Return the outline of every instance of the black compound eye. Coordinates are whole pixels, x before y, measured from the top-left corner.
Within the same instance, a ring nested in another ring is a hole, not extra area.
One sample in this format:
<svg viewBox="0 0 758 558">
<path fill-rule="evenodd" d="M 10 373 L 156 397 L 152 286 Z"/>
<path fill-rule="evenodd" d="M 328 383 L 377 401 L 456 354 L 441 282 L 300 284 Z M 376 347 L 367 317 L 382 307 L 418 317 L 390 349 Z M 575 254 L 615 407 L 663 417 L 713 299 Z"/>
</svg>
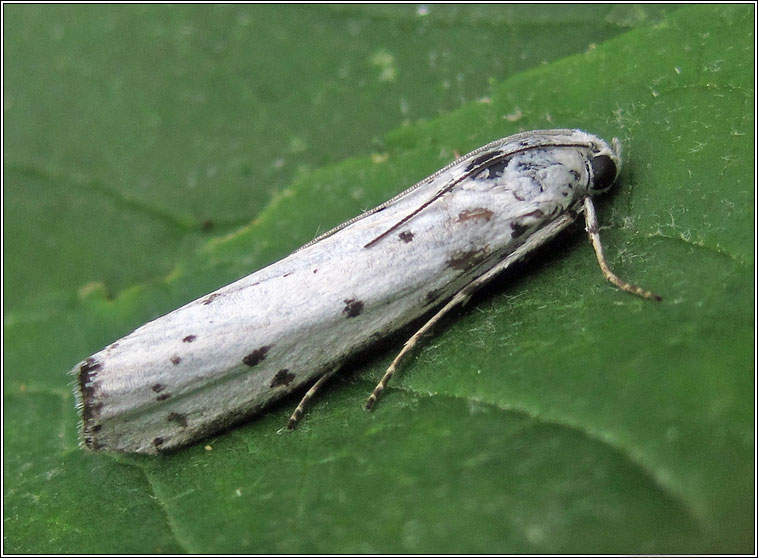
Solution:
<svg viewBox="0 0 758 558">
<path fill-rule="evenodd" d="M 592 191 L 602 191 L 608 189 L 612 184 L 616 177 L 617 169 L 613 160 L 608 155 L 600 155 L 591 159 L 590 163 L 593 171 L 593 179 L 591 187 Z"/>
</svg>

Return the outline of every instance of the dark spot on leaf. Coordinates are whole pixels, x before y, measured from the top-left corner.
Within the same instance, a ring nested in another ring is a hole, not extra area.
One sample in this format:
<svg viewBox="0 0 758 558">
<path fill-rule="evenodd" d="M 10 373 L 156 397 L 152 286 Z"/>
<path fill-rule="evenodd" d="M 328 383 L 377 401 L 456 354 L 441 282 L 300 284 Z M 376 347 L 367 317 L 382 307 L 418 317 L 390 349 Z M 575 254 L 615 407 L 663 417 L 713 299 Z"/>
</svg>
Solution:
<svg viewBox="0 0 758 558">
<path fill-rule="evenodd" d="M 162 401 L 166 400 L 171 397 L 171 394 L 167 392 L 160 395 L 155 399 L 158 401 Z"/>
<path fill-rule="evenodd" d="M 154 393 L 159 393 L 164 390 L 166 386 L 162 384 L 158 383 L 157 383 L 152 386 L 151 387 L 152 391 L 156 392 Z"/>
<path fill-rule="evenodd" d="M 288 371 L 288 369 L 283 369 L 278 371 L 272 379 L 270 386 L 272 388 L 289 385 L 294 378 L 295 378 L 295 374 Z"/>
<path fill-rule="evenodd" d="M 346 306 L 343 310 L 347 317 L 348 318 L 356 317 L 362 313 L 364 308 L 364 302 L 354 299 L 345 299 L 344 302 Z"/>
<path fill-rule="evenodd" d="M 153 446 L 158 447 L 160 447 L 164 442 L 165 441 L 163 437 L 155 437 L 152 442 Z"/>
<path fill-rule="evenodd" d="M 243 358 L 243 363 L 251 367 L 256 365 L 265 359 L 267 354 L 271 347 L 271 345 L 263 346 L 253 351 Z"/>
</svg>

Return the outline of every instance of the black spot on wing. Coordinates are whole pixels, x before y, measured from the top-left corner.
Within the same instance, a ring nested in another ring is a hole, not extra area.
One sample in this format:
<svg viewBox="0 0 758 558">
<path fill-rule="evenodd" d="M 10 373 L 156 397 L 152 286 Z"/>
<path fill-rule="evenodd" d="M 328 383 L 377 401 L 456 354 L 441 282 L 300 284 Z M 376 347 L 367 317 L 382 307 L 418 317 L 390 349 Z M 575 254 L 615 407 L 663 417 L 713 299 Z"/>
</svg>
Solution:
<svg viewBox="0 0 758 558">
<path fill-rule="evenodd" d="M 151 387 L 152 391 L 156 392 L 154 393 L 159 393 L 165 389 L 166 387 L 165 385 L 158 383 L 157 383 L 152 386 Z"/>
<path fill-rule="evenodd" d="M 184 337 L 182 341 L 186 343 L 190 343 L 196 340 L 196 335 L 186 335 L 188 336 Z"/>
<path fill-rule="evenodd" d="M 356 317 L 362 313 L 364 308 L 364 304 L 362 301 L 355 299 L 345 299 L 344 302 L 346 306 L 343 311 L 347 318 L 351 318 Z"/>
<path fill-rule="evenodd" d="M 102 449 L 103 445 L 92 437 L 86 434 L 85 434 L 83 438 L 84 443 L 86 447 L 92 450 L 97 450 Z M 91 429 L 92 434 L 97 431 L 96 428 L 101 425 L 97 425 Z"/>
<path fill-rule="evenodd" d="M 469 172 L 474 169 L 479 167 L 488 161 L 500 155 L 501 155 L 501 151 L 495 150 L 483 154 L 477 157 L 465 168 L 465 172 Z"/>
<path fill-rule="evenodd" d="M 183 428 L 186 428 L 188 424 L 187 416 L 181 413 L 173 412 L 166 416 L 166 420 L 169 422 L 172 422 Z"/>
<path fill-rule="evenodd" d="M 437 301 L 441 294 L 441 291 L 436 289 L 431 289 L 433 290 L 428 291 L 425 296 L 425 305 L 429 305 L 432 304 Z"/>
<path fill-rule="evenodd" d="M 474 267 L 485 259 L 489 251 L 487 247 L 483 247 L 475 250 L 457 251 L 450 255 L 446 263 L 449 268 L 460 270 L 468 270 Z"/>
<path fill-rule="evenodd" d="M 400 239 L 404 241 L 406 243 L 408 243 L 412 241 L 414 237 L 413 233 L 409 231 L 403 231 L 398 235 Z"/>
<path fill-rule="evenodd" d="M 283 369 L 278 371 L 272 379 L 270 386 L 272 388 L 289 385 L 295 377 L 295 374 L 290 372 L 288 369 Z"/>
<path fill-rule="evenodd" d="M 506 168 L 509 164 L 511 159 L 509 156 L 503 159 L 492 164 L 487 166 L 483 171 L 487 171 L 487 175 L 485 177 L 481 172 L 477 177 L 481 176 L 482 178 L 490 180 L 495 179 L 502 177 Z"/>
<path fill-rule="evenodd" d="M 89 357 L 81 364 L 80 369 L 80 374 L 86 375 L 89 379 L 90 373 L 95 371 L 101 368 L 102 364 L 93 357 Z M 93 376 L 96 374 L 91 374 Z"/>
<path fill-rule="evenodd" d="M 528 174 L 540 169 L 544 167 L 544 163 L 539 163 L 533 160 L 526 158 L 520 158 L 517 162 L 515 167 L 515 171 L 521 174 Z"/>
<path fill-rule="evenodd" d="M 511 225 L 512 232 L 511 233 L 511 237 L 515 239 L 521 237 L 529 228 L 529 226 L 522 223 L 512 222 Z"/>
<path fill-rule="evenodd" d="M 521 220 L 512 222 L 511 227 L 512 231 L 511 235 L 514 239 L 521 236 L 532 226 L 537 222 L 535 220 L 544 218 L 545 216 L 544 212 L 538 209 L 523 215 Z"/>
<path fill-rule="evenodd" d="M 78 378 L 79 388 L 82 398 L 83 405 L 82 412 L 82 419 L 85 426 L 92 420 L 98 417 L 103 405 L 102 401 L 98 401 L 98 382 L 96 381 L 97 371 L 102 368 L 102 364 L 93 357 L 89 357 L 80 365 Z"/>
<path fill-rule="evenodd" d="M 246 365 L 251 367 L 256 365 L 265 359 L 267 354 L 271 347 L 271 345 L 263 346 L 253 351 L 247 355 L 243 359 L 243 363 Z"/>
<path fill-rule="evenodd" d="M 183 360 L 177 355 L 175 355 L 171 357 L 170 360 L 174 365 L 178 365 Z"/>
<path fill-rule="evenodd" d="M 208 305 L 212 303 L 213 301 L 222 296 L 220 293 L 213 293 L 209 295 L 203 300 L 203 305 Z"/>
</svg>

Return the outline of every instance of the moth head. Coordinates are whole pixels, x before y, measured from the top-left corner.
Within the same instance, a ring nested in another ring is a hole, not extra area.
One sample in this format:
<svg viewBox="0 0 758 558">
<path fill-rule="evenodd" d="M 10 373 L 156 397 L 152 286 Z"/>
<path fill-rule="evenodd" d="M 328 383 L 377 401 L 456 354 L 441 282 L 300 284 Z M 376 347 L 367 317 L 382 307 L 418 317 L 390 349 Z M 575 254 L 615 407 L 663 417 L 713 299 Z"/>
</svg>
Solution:
<svg viewBox="0 0 758 558">
<path fill-rule="evenodd" d="M 589 189 L 590 195 L 593 195 L 606 192 L 613 184 L 621 169 L 621 158 L 620 154 L 621 148 L 619 140 L 614 138 L 611 146 L 601 140 L 593 143 L 592 152 L 588 160 L 588 168 L 590 177 L 589 182 Z"/>
</svg>

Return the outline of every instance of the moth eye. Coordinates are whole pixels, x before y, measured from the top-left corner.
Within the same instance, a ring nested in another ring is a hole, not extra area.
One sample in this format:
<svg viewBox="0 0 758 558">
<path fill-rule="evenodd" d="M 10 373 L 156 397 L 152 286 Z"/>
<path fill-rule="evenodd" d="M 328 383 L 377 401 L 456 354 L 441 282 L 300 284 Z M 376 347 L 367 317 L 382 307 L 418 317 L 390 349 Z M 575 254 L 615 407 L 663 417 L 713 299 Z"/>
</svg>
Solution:
<svg viewBox="0 0 758 558">
<path fill-rule="evenodd" d="M 590 187 L 593 192 L 601 192 L 607 190 L 613 183 L 616 177 L 617 169 L 613 160 L 608 155 L 599 155 L 591 159 L 590 162 L 592 169 L 593 178 Z"/>
</svg>

